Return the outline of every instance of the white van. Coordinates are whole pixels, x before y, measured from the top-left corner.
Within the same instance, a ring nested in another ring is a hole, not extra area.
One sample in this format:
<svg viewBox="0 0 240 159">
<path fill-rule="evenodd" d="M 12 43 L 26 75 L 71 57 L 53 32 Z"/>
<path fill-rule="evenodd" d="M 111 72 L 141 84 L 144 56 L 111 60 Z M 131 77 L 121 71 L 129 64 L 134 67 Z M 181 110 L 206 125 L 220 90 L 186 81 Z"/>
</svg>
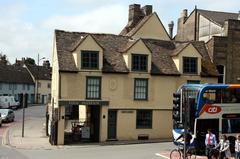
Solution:
<svg viewBox="0 0 240 159">
<path fill-rule="evenodd" d="M 12 108 L 10 109 L 18 108 L 20 104 L 19 102 L 15 101 L 15 100 L 14 96 L 0 96 L 0 108 Z"/>
</svg>

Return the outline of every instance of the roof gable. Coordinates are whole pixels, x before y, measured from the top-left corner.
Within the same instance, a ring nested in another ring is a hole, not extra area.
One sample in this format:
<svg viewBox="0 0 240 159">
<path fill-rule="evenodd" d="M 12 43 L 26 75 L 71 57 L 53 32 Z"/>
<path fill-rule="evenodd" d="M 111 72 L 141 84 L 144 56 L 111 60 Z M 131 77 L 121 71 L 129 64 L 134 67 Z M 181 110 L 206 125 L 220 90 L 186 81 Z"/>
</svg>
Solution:
<svg viewBox="0 0 240 159">
<path fill-rule="evenodd" d="M 231 13 L 227 12 L 213 11 L 205 10 L 201 9 L 197 9 L 197 12 L 201 14 L 203 16 L 211 21 L 212 21 L 218 24 L 223 27 L 224 23 L 225 20 L 232 19 L 238 19 L 238 13 Z"/>
<path fill-rule="evenodd" d="M 188 53 L 189 51 L 187 50 L 191 50 L 191 55 L 192 57 L 192 53 L 197 53 L 196 57 L 197 56 L 202 57 L 201 53 L 196 49 L 194 45 L 191 44 L 193 43 L 188 42 L 190 43 L 184 43 L 178 47 L 173 51 L 172 56 L 177 56 L 183 53 L 184 55 L 185 51 L 184 53 L 185 49 Z"/>
<path fill-rule="evenodd" d="M 170 38 L 166 30 L 157 14 L 155 12 L 145 17 L 130 31 L 126 34 L 127 36 L 139 38 L 151 38 L 155 39 L 170 40 Z"/>
</svg>

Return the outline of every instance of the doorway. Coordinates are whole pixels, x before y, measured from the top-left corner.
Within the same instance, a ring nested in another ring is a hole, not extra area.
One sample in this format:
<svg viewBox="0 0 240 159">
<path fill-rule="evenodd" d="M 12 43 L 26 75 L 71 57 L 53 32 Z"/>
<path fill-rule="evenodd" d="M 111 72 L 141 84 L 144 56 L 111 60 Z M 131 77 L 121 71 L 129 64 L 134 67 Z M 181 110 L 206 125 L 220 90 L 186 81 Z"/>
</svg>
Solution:
<svg viewBox="0 0 240 159">
<path fill-rule="evenodd" d="M 117 118 L 117 111 L 115 110 L 109 110 L 108 113 L 108 140 L 116 140 L 116 134 Z"/>
<path fill-rule="evenodd" d="M 197 121 L 196 134 L 197 150 L 199 150 L 199 153 L 202 154 L 205 152 L 205 136 L 207 132 L 208 129 L 211 129 L 211 132 L 216 135 L 216 138 L 218 142 L 219 136 L 219 119 L 198 119 Z"/>
<path fill-rule="evenodd" d="M 89 133 L 91 133 L 90 137 L 91 135 L 91 140 L 94 142 L 99 142 L 100 126 L 100 106 L 98 105 L 92 105 L 90 106 L 89 106 L 91 114 L 90 117 L 91 126 L 90 130 L 91 132 Z"/>
</svg>

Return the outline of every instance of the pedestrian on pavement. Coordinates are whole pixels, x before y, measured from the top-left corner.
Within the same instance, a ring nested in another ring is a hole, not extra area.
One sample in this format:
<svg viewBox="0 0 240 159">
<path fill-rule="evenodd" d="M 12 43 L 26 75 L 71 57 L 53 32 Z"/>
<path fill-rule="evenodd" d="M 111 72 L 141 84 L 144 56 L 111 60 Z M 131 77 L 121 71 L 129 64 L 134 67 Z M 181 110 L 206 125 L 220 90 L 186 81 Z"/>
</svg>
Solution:
<svg viewBox="0 0 240 159">
<path fill-rule="evenodd" d="M 239 133 L 236 137 L 235 144 L 235 154 L 236 156 L 235 155 L 236 159 L 240 159 L 240 135 Z"/>
<path fill-rule="evenodd" d="M 231 157 L 230 147 L 230 143 L 228 139 L 227 141 L 227 136 L 224 134 L 222 134 L 220 140 L 219 144 L 214 148 L 219 148 L 220 155 L 220 159 L 227 159 Z"/>
<path fill-rule="evenodd" d="M 205 150 L 206 154 L 207 157 L 209 158 L 207 159 L 211 159 L 211 155 L 210 153 L 213 148 L 217 145 L 215 133 L 214 135 L 211 131 L 211 129 L 208 129 L 207 132 L 205 139 L 206 152 Z"/>
</svg>

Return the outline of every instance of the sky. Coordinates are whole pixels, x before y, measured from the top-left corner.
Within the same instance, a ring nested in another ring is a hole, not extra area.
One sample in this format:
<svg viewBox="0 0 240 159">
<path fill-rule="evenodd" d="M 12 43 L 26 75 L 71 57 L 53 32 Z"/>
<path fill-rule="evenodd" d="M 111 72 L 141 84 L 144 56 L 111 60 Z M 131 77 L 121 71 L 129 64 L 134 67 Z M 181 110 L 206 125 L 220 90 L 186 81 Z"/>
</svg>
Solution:
<svg viewBox="0 0 240 159">
<path fill-rule="evenodd" d="M 67 31 L 71 31 L 101 33 L 108 33 L 119 34 L 127 23 L 128 17 L 128 8 L 130 4 L 152 5 L 154 10 L 158 15 L 167 30 L 167 25 L 170 21 L 174 20 L 174 29 L 176 32 L 177 25 L 177 21 L 183 9 L 188 9 L 189 14 L 196 6 L 200 9 L 212 10 L 238 13 L 240 9 L 240 4 L 239 0 L 170 0 L 0 0 L 0 49 L 0 53 L 6 54 L 11 64 L 15 63 L 15 60 L 24 57 L 31 57 L 37 62 L 37 57 L 48 59 L 51 63 L 53 47 L 54 30 L 59 29 Z M 40 64 L 43 63 L 41 59 Z"/>
</svg>

